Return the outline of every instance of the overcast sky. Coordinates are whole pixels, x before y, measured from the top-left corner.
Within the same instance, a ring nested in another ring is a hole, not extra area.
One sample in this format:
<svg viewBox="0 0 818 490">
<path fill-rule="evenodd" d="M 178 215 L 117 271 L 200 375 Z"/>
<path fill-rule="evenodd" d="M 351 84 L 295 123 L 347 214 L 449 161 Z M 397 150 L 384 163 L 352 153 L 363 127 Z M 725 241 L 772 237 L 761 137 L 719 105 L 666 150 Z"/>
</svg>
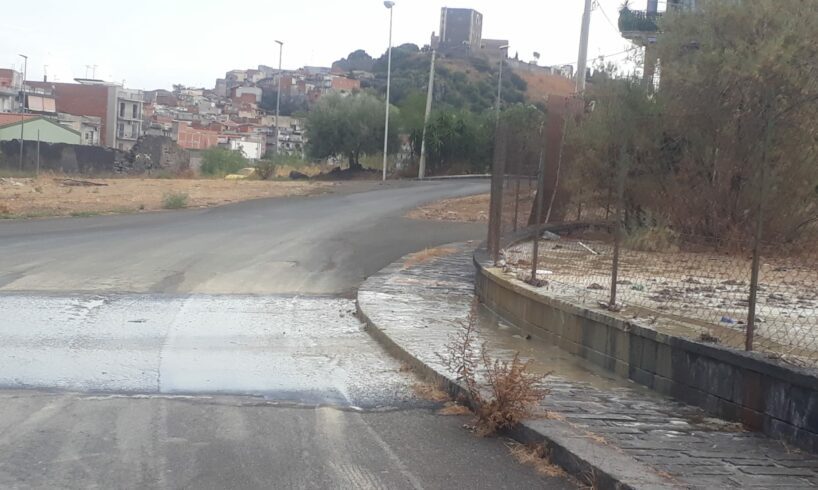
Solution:
<svg viewBox="0 0 818 490">
<path fill-rule="evenodd" d="M 285 41 L 283 67 L 293 69 L 306 65 L 326 66 L 360 47 L 376 57 L 385 51 L 388 40 L 388 13 L 381 0 L 145 0 L 124 2 L 120 0 L 41 0 L 33 4 L 7 5 L 3 12 L 3 26 L 0 30 L 0 67 L 23 68 L 18 53 L 29 55 L 28 78 L 42 80 L 45 64 L 50 80 L 67 81 L 93 74 L 85 65 L 97 65 L 95 76 L 139 89 L 170 88 L 173 83 L 213 88 L 215 80 L 230 69 L 253 68 L 260 64 L 278 66 L 278 52 L 274 39 Z M 510 55 L 529 60 L 535 50 L 541 53 L 540 65 L 576 64 L 583 0 L 395 0 L 393 44 L 428 44 L 432 31 L 438 31 L 441 6 L 475 8 L 484 14 L 483 37 L 510 39 Z M 620 0 L 600 0 L 592 15 L 589 57 L 620 52 L 629 46 L 615 28 Z M 644 8 L 647 0 L 633 0 L 634 8 Z M 623 54 L 609 59 L 623 59 Z"/>
</svg>

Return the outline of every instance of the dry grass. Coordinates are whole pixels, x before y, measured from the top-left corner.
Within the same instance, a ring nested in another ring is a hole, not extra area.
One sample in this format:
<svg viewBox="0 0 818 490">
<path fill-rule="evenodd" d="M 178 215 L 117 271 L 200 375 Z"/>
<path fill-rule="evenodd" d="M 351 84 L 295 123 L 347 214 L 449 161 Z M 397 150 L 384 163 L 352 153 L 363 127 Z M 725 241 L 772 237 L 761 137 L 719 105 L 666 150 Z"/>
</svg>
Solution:
<svg viewBox="0 0 818 490">
<path fill-rule="evenodd" d="M 575 85 L 572 80 L 561 76 L 523 70 L 514 70 L 514 72 L 527 82 L 526 98 L 531 102 L 540 102 L 545 103 L 550 95 L 554 95 L 569 96 L 575 92 Z"/>
<path fill-rule="evenodd" d="M 439 415 L 452 416 L 473 415 L 473 412 L 467 407 L 458 403 L 449 401 L 445 403 L 444 407 L 435 412 Z"/>
<path fill-rule="evenodd" d="M 163 210 L 165 196 L 172 194 L 188 194 L 187 207 L 208 207 L 258 198 L 281 197 L 314 194 L 330 187 L 331 183 L 255 181 L 229 181 L 217 179 L 151 179 L 139 178 L 87 179 L 105 185 L 97 186 L 66 186 L 61 184 L 61 180 L 52 175 L 42 175 L 38 178 L 10 178 L 0 179 L 0 216 L 9 217 L 60 216 L 86 216 L 102 214 Z"/>
<path fill-rule="evenodd" d="M 428 383 L 415 383 L 412 387 L 415 394 L 421 399 L 437 403 L 445 402 L 450 400 L 449 394 L 442 390 L 438 386 Z"/>
<path fill-rule="evenodd" d="M 553 477 L 565 478 L 568 476 L 563 469 L 551 463 L 549 451 L 541 444 L 533 445 L 524 445 L 510 440 L 506 445 L 514 458 L 520 463 L 532 467 L 539 474 L 544 476 Z"/>
<path fill-rule="evenodd" d="M 487 223 L 489 210 L 490 194 L 477 195 L 444 200 L 424 205 L 409 212 L 406 217 L 412 219 L 459 222 Z"/>
<path fill-rule="evenodd" d="M 430 261 L 435 258 L 446 256 L 457 252 L 457 249 L 450 247 L 437 247 L 435 248 L 427 248 L 422 251 L 411 254 L 404 260 L 404 268 L 413 267 Z"/>
</svg>

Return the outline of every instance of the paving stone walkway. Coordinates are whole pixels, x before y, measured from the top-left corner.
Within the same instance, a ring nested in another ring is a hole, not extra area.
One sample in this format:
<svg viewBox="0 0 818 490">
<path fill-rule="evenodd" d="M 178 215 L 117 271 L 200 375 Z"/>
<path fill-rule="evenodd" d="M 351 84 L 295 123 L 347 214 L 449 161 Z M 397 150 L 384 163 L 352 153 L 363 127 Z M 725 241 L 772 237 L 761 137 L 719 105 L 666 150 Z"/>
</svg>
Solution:
<svg viewBox="0 0 818 490">
<path fill-rule="evenodd" d="M 684 488 L 818 488 L 818 456 L 800 451 L 761 433 L 745 431 L 740 425 L 709 417 L 703 410 L 663 397 L 628 380 L 624 380 L 528 335 L 483 310 L 480 323 L 480 336 L 495 357 L 507 358 L 517 351 L 534 362 L 535 369 L 552 373 L 547 380 L 551 392 L 543 406 L 576 432 L 572 437 L 587 439 L 598 446 L 600 458 L 611 449 L 625 454 L 639 466 L 636 471 L 650 471 L 666 480 L 668 485 Z M 438 257 L 414 259 L 396 263 L 369 279 L 359 292 L 359 304 L 365 315 L 401 348 L 439 372 L 452 378 L 438 357 L 452 333 L 468 315 L 473 298 L 474 270 L 471 253 L 476 243 L 449 245 Z M 532 421 L 529 425 L 535 429 L 544 421 Z"/>
</svg>

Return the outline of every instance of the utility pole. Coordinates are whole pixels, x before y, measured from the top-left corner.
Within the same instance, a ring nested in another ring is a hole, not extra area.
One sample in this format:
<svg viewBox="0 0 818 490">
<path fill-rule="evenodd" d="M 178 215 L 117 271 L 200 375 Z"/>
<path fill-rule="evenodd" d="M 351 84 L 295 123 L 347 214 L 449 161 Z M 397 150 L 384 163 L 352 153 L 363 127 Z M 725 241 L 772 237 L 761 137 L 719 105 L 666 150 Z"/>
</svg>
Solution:
<svg viewBox="0 0 818 490">
<path fill-rule="evenodd" d="M 418 179 L 422 180 L 425 176 L 426 156 L 426 140 L 427 128 L 431 110 L 433 97 L 435 63 L 436 51 L 432 50 L 430 73 L 427 92 L 427 96 L 422 137 L 421 154 L 420 158 Z"/>
<path fill-rule="evenodd" d="M 278 155 L 279 151 L 279 123 L 280 105 L 281 93 L 282 71 L 283 41 L 276 40 L 275 42 L 279 45 L 279 66 L 278 71 L 277 94 L 276 106 L 275 121 L 275 154 Z"/>
<path fill-rule="evenodd" d="M 590 25 L 590 19 L 592 7 L 592 0 L 585 0 L 585 5 L 582 20 L 581 34 L 576 77 L 576 92 L 580 94 L 585 92 L 586 65 L 588 57 L 588 45 Z"/>
<path fill-rule="evenodd" d="M 391 68 L 393 13 L 394 1 L 386 0 L 383 5 L 390 11 L 389 22 L 389 33 L 388 56 L 387 76 L 385 122 L 383 160 L 383 169 L 382 180 L 385 181 L 387 176 L 387 164 L 389 124 L 390 102 Z"/>
<path fill-rule="evenodd" d="M 20 151 L 19 158 L 19 170 L 22 171 L 23 169 L 24 141 L 24 132 L 26 107 L 27 105 L 26 88 L 25 84 L 27 76 L 27 55 L 20 54 L 18 55 L 24 59 L 24 64 L 23 77 L 21 87 L 22 98 L 21 119 Z"/>
<path fill-rule="evenodd" d="M 509 47 L 509 45 L 504 45 L 499 48 L 501 53 L 500 60 L 498 80 L 498 86 L 496 102 L 496 123 L 499 124 L 499 120 L 501 108 L 502 92 L 502 78 L 504 62 L 506 53 L 505 52 Z"/>
</svg>

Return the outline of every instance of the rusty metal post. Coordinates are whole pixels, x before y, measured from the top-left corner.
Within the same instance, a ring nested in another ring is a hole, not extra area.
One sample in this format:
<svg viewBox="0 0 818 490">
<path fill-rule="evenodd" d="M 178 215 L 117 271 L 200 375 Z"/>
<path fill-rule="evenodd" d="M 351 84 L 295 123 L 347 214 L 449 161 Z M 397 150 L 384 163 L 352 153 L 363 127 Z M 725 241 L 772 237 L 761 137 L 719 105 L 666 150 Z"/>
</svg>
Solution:
<svg viewBox="0 0 818 490">
<path fill-rule="evenodd" d="M 763 232 L 763 212 L 766 204 L 767 188 L 767 177 L 768 171 L 767 166 L 768 152 L 773 130 L 773 120 L 768 111 L 760 165 L 760 187 L 756 227 L 753 246 L 752 264 L 748 308 L 747 326 L 746 330 L 745 347 L 745 351 L 752 351 L 754 347 L 754 336 L 755 332 L 757 297 L 759 277 L 760 261 L 760 251 Z"/>
<path fill-rule="evenodd" d="M 614 248 L 613 253 L 611 282 L 609 308 L 616 309 L 617 286 L 620 252 L 623 230 L 623 223 L 624 191 L 627 167 L 624 148 L 621 148 L 618 165 L 617 186 L 617 201 L 614 228 Z"/>
<path fill-rule="evenodd" d="M 542 209 L 544 194 L 545 181 L 544 144 L 543 140 L 543 147 L 540 152 L 538 164 L 538 178 L 536 199 L 535 220 L 534 228 L 535 232 L 533 239 L 531 283 L 535 283 L 538 264 L 539 241 L 542 233 Z"/>
<path fill-rule="evenodd" d="M 490 202 L 488 236 L 488 250 L 495 264 L 499 261 L 500 243 L 500 236 L 502 228 L 502 208 L 506 153 L 506 137 L 505 128 L 498 124 L 495 130 L 495 138 L 494 159 L 492 171 Z"/>
<path fill-rule="evenodd" d="M 513 231 L 517 232 L 518 220 L 518 216 L 520 197 L 520 177 L 519 172 L 522 170 L 518 168 L 515 177 L 516 184 L 515 185 L 515 202 L 513 222 Z"/>
</svg>

